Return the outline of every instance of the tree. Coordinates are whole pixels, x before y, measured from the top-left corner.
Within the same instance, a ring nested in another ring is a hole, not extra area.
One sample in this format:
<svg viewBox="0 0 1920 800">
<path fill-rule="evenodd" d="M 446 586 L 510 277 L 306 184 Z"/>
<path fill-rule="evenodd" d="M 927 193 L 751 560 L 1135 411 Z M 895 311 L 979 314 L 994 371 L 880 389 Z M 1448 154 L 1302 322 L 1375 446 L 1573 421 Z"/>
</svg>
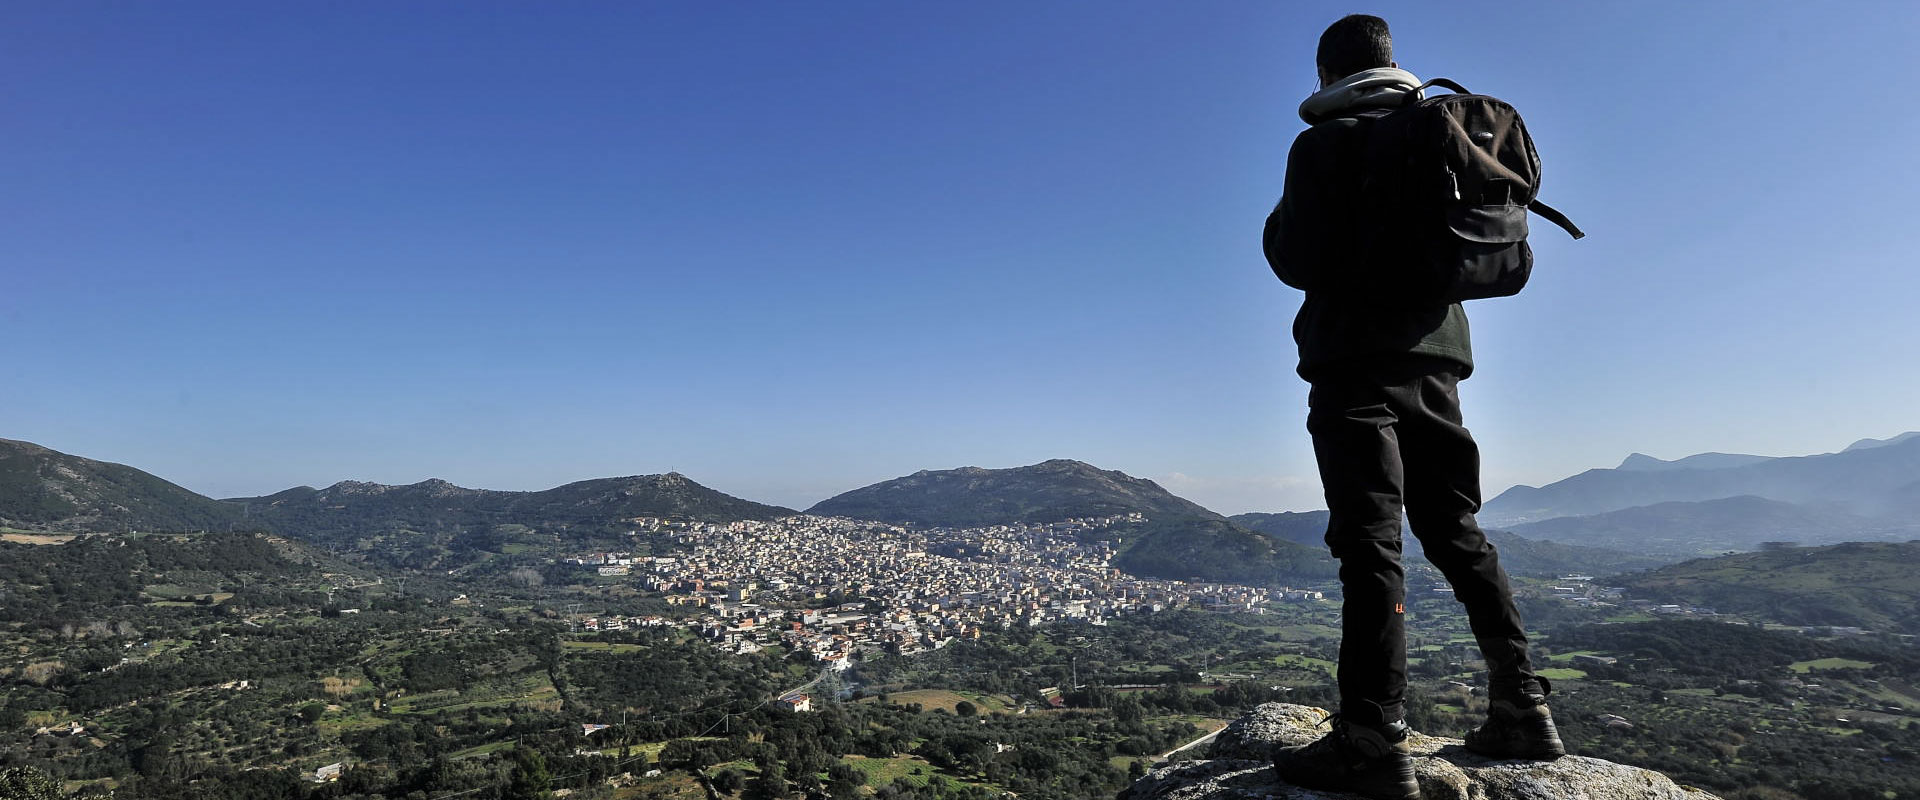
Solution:
<svg viewBox="0 0 1920 800">
<path fill-rule="evenodd" d="M 831 766 L 828 771 L 827 793 L 837 798 L 852 797 L 859 787 L 867 782 L 867 773 L 851 765 L 842 763 Z"/>
<path fill-rule="evenodd" d="M 712 784 L 717 791 L 729 794 L 737 793 L 742 787 L 744 782 L 740 774 L 734 770 L 728 769 L 720 772 L 712 778 Z"/>
<path fill-rule="evenodd" d="M 978 711 L 977 707 L 969 701 L 961 700 L 956 704 L 955 711 L 956 715 L 963 717 L 971 717 L 976 715 Z"/>
<path fill-rule="evenodd" d="M 63 795 L 58 781 L 32 767 L 12 767 L 0 771 L 0 798 L 7 800 L 59 800 Z"/>
<path fill-rule="evenodd" d="M 524 746 L 518 746 L 512 751 L 513 771 L 506 793 L 502 796 L 510 800 L 546 800 L 551 796 L 549 791 L 551 778 L 545 759 L 539 752 Z"/>
<path fill-rule="evenodd" d="M 752 800 L 774 800 L 788 795 L 789 787 L 784 770 L 779 763 L 770 763 L 763 767 L 760 775 L 752 783 L 746 796 Z"/>
</svg>

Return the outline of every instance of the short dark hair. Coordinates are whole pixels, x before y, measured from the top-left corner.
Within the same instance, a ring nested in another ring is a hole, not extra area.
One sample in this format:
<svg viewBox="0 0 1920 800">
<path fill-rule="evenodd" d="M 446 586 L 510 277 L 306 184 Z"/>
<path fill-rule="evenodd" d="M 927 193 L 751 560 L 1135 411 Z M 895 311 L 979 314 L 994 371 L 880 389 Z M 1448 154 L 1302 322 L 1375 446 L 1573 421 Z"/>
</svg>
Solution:
<svg viewBox="0 0 1920 800">
<path fill-rule="evenodd" d="M 1386 21 L 1377 16 L 1354 14 L 1342 18 L 1329 26 L 1320 37 L 1316 57 L 1317 65 L 1337 80 L 1368 69 L 1392 66 L 1393 61 L 1392 40 Z"/>
</svg>

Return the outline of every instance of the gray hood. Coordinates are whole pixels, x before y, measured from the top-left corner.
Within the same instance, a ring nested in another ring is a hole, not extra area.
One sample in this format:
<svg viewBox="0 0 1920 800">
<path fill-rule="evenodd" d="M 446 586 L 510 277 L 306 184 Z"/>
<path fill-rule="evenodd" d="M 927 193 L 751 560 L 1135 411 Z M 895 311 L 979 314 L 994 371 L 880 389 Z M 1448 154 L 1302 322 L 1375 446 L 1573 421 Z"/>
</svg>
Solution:
<svg viewBox="0 0 1920 800">
<path fill-rule="evenodd" d="M 1417 92 L 1421 84 L 1420 79 L 1410 72 L 1399 68 L 1390 67 L 1365 70 L 1349 76 L 1307 98 L 1300 106 L 1299 113 L 1302 119 L 1309 124 L 1315 124 L 1362 110 L 1374 108 L 1392 108 L 1400 106 L 1409 92 Z"/>
</svg>

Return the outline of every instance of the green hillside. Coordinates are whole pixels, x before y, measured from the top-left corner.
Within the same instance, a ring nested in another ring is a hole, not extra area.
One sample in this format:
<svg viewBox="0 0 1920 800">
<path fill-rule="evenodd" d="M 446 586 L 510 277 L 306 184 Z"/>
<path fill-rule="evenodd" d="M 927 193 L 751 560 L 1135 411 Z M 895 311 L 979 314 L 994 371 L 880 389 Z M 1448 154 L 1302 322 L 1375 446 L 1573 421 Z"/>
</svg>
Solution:
<svg viewBox="0 0 1920 800">
<path fill-rule="evenodd" d="M 1052 522 L 1073 518 L 1141 514 L 1146 522 L 1123 524 L 1110 530 L 1123 546 L 1114 565 L 1143 577 L 1266 585 L 1333 576 L 1333 563 L 1317 548 L 1257 533 L 1162 488 L 1154 482 L 1072 460 L 1056 459 L 1025 467 L 1002 469 L 965 468 L 917 473 L 854 490 L 816 504 L 809 513 L 933 527 L 963 527 Z"/>
<path fill-rule="evenodd" d="M 1690 561 L 1619 579 L 1634 597 L 1709 607 L 1721 613 L 1749 614 L 1789 624 L 1855 626 L 1877 631 L 1920 633 L 1920 574 L 1911 566 L 1920 556 L 1920 542 L 1890 543 L 1875 542 L 1777 550 Z"/>
<path fill-rule="evenodd" d="M 1002 469 L 970 467 L 939 471 L 924 471 L 850 491 L 816 504 L 808 513 L 924 526 L 971 527 L 1018 523 L 1048 523 L 1076 517 L 1099 517 L 1139 512 L 1156 517 L 1173 516 L 1219 518 L 1215 513 L 1166 491 L 1154 482 L 1072 460 L 1056 459 L 1025 467 Z"/>
<path fill-rule="evenodd" d="M 582 481 L 536 492 L 467 489 L 438 479 L 397 486 L 347 480 L 324 489 L 299 487 L 263 497 L 232 499 L 224 502 L 242 511 L 249 524 L 360 555 L 388 565 L 422 569 L 458 569 L 500 554 L 530 549 L 556 552 L 590 546 L 617 547 L 620 535 L 635 527 L 637 518 L 722 522 L 772 519 L 793 514 L 793 510 L 746 501 L 711 489 L 676 473 Z"/>
<path fill-rule="evenodd" d="M 241 516 L 238 510 L 131 467 L 66 454 L 28 442 L 0 439 L 0 527 L 85 532 L 140 530 L 176 531 L 225 530 Z"/>
</svg>

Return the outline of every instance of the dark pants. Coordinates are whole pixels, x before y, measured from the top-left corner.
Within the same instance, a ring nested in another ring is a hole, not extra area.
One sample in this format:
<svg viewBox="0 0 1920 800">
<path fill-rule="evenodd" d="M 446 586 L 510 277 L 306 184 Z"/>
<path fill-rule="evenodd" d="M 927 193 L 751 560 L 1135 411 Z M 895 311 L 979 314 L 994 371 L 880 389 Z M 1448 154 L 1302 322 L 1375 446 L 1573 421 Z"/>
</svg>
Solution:
<svg viewBox="0 0 1920 800">
<path fill-rule="evenodd" d="M 1405 590 L 1401 538 L 1403 504 L 1412 531 L 1466 608 L 1472 629 L 1486 660 L 1495 697 L 1516 693 L 1533 677 L 1522 625 L 1505 571 L 1473 516 L 1480 506 L 1478 449 L 1461 418 L 1457 390 L 1458 370 L 1445 362 L 1423 360 L 1367 373 L 1317 379 L 1312 385 L 1308 423 L 1330 512 L 1326 541 L 1340 565 L 1344 602 L 1338 679 L 1343 713 L 1359 722 L 1375 724 L 1404 718 L 1406 686 Z"/>
</svg>

